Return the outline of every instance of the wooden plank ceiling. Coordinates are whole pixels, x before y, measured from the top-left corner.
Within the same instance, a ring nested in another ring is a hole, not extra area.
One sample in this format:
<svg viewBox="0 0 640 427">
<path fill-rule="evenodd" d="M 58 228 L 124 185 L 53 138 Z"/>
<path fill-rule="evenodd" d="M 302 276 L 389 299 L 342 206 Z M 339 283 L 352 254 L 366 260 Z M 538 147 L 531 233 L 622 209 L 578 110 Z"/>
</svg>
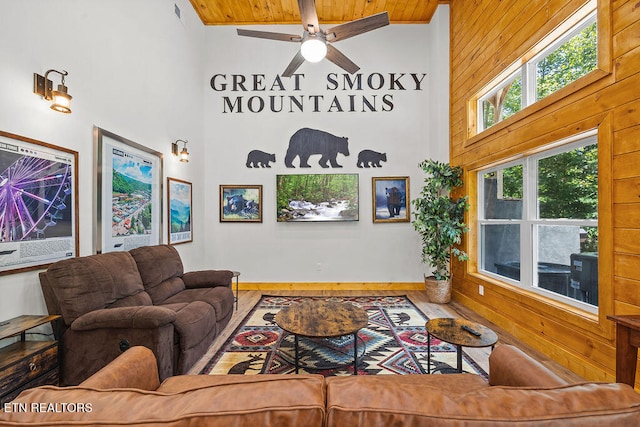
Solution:
<svg viewBox="0 0 640 427">
<path fill-rule="evenodd" d="M 205 25 L 255 25 L 278 24 L 301 24 L 297 0 L 189 0 Z M 439 0 L 316 0 L 316 8 L 320 23 L 341 23 L 361 18 L 382 12 L 387 11 L 392 24 L 429 23 L 439 3 L 448 5 L 449 1 Z"/>
</svg>

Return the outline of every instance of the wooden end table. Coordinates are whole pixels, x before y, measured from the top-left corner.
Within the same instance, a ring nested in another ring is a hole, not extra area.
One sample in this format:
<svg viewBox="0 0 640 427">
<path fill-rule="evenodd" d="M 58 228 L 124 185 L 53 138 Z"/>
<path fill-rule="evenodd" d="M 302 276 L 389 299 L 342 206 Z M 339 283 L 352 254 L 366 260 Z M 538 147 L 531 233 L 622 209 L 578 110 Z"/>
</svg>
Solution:
<svg viewBox="0 0 640 427">
<path fill-rule="evenodd" d="M 368 325 L 368 315 L 366 311 L 349 303 L 343 303 L 319 300 L 311 300 L 292 305 L 283 309 L 277 313 L 274 319 L 277 325 L 285 331 L 294 335 L 294 362 L 296 375 L 299 371 L 299 337 L 314 338 L 330 338 L 353 335 L 354 343 L 354 375 L 357 375 L 358 343 L 358 331 Z"/>
<path fill-rule="evenodd" d="M 58 385 L 59 377 L 59 351 L 60 341 L 55 339 L 51 340 L 31 340 L 27 339 L 28 330 L 51 322 L 56 337 L 60 337 L 59 330 L 61 320 L 61 315 L 22 315 L 9 320 L 0 322 L 0 340 L 20 336 L 19 340 L 0 349 L 0 405 L 11 401 L 23 390 L 43 385 Z"/>
<path fill-rule="evenodd" d="M 638 347 L 640 347 L 640 315 L 610 315 L 606 318 L 616 323 L 616 382 L 630 385 L 631 387 L 635 387 L 636 368 L 638 353 Z"/>
<path fill-rule="evenodd" d="M 436 318 L 429 320 L 426 324 L 428 343 L 428 356 L 427 361 L 428 369 L 427 373 L 431 374 L 431 336 L 456 346 L 457 350 L 457 371 L 462 374 L 462 347 L 474 347 L 478 348 L 491 346 L 493 348 L 498 339 L 496 333 L 488 327 L 465 319 L 457 318 Z M 472 332 L 481 334 L 477 335 Z"/>
</svg>

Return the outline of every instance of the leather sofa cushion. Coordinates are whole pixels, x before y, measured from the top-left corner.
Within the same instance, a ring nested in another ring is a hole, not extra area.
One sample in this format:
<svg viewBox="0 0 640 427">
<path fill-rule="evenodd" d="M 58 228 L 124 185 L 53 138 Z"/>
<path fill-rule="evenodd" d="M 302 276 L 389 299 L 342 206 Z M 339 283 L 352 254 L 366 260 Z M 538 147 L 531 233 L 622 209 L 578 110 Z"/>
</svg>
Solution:
<svg viewBox="0 0 640 427">
<path fill-rule="evenodd" d="M 47 270 L 47 277 L 58 300 L 65 324 L 69 325 L 77 318 L 91 311 L 106 308 L 121 299 L 144 291 L 144 287 L 134 259 L 128 252 L 114 252 L 64 260 L 52 264 Z"/>
<path fill-rule="evenodd" d="M 498 345 L 490 354 L 489 384 L 493 386 L 525 386 L 548 387 L 564 385 L 568 383 L 548 369 L 541 363 L 526 355 L 523 351 L 516 347 L 509 345 Z"/>
<path fill-rule="evenodd" d="M 636 426 L 640 425 L 640 396 L 626 384 L 584 383 L 545 388 L 527 387 L 520 388 L 497 386 L 479 388 L 465 393 L 462 389 L 444 392 L 430 380 L 421 385 L 414 382 L 405 385 L 405 377 L 371 377 L 373 380 L 334 378 L 327 379 L 327 426 L 365 425 L 369 427 L 399 425 L 406 427 L 417 426 L 556 426 Z M 452 375 L 441 375 L 448 378 Z"/>
<path fill-rule="evenodd" d="M 151 350 L 142 346 L 135 346 L 128 349 L 126 357 L 118 357 L 89 378 L 81 383 L 80 385 L 84 387 L 98 388 L 102 389 L 109 388 L 136 388 L 146 390 L 156 390 L 160 384 L 155 356 Z"/>
<path fill-rule="evenodd" d="M 324 379 L 319 375 L 262 375 L 258 376 L 200 376 L 194 385 L 190 381 L 194 376 L 169 377 L 157 391 L 149 391 L 132 389 L 102 390 L 82 386 L 63 388 L 45 386 L 23 392 L 14 402 L 45 402 L 50 405 L 73 402 L 91 403 L 91 412 L 16 412 L 0 414 L 0 425 L 12 425 L 8 422 L 27 423 L 42 426 L 61 426 L 130 425 L 227 427 L 232 426 L 294 426 L 319 427 L 323 425 L 325 402 Z M 174 378 L 186 378 L 188 382 L 170 381 Z"/>
</svg>

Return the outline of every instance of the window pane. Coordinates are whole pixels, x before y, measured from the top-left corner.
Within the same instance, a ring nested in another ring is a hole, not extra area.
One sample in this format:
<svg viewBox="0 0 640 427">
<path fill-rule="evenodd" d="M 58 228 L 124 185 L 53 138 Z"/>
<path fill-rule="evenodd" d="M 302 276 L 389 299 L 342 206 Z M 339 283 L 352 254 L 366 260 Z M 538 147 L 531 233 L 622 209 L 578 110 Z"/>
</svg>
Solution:
<svg viewBox="0 0 640 427">
<path fill-rule="evenodd" d="M 565 296 L 569 296 L 570 255 L 580 251 L 580 226 L 538 226 L 537 234 L 538 236 L 538 287 L 546 289 Z"/>
<path fill-rule="evenodd" d="M 516 280 L 520 279 L 519 271 L 520 267 L 520 226 L 517 224 L 486 224 L 481 226 L 482 252 L 482 270 L 492 272 Z"/>
<path fill-rule="evenodd" d="M 537 225 L 538 243 L 538 287 L 543 288 L 558 294 L 597 306 L 598 284 L 597 247 L 597 227 L 561 226 L 555 226 Z"/>
<path fill-rule="evenodd" d="M 579 33 L 538 62 L 536 68 L 536 92 L 537 100 L 541 99 L 596 69 L 597 65 L 597 26 L 595 21 Z"/>
<path fill-rule="evenodd" d="M 570 291 L 572 298 L 589 304 L 594 306 L 598 306 L 598 253 L 573 254 L 571 261 Z"/>
<path fill-rule="evenodd" d="M 569 219 L 597 219 L 598 197 L 598 162 L 597 143 L 577 148 L 573 150 L 538 160 L 538 214 L 540 218 Z"/>
<path fill-rule="evenodd" d="M 497 171 L 483 174 L 484 194 L 484 209 L 485 219 L 522 219 L 523 171 L 522 165 L 516 165 L 508 168 L 501 169 Z"/>
<path fill-rule="evenodd" d="M 520 72 L 512 82 L 506 95 L 502 108 L 502 114 L 501 119 L 503 120 L 518 112 L 522 109 L 522 77 Z"/>
<path fill-rule="evenodd" d="M 520 111 L 522 103 L 522 80 L 521 73 L 520 72 L 504 81 L 501 85 L 488 96 L 484 98 L 481 104 L 482 118 L 482 130 L 486 129 Z"/>
</svg>

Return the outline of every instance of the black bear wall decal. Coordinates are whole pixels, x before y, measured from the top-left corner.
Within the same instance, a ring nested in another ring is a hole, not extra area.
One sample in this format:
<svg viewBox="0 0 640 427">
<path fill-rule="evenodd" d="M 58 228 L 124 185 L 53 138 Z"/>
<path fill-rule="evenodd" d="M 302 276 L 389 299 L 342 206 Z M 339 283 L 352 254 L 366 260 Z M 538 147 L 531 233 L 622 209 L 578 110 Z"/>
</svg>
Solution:
<svg viewBox="0 0 640 427">
<path fill-rule="evenodd" d="M 378 167 L 382 167 L 381 163 L 382 161 L 386 162 L 387 160 L 386 153 L 381 153 L 371 150 L 362 150 L 358 155 L 358 159 L 356 165 L 360 168 Z"/>
<path fill-rule="evenodd" d="M 319 162 L 321 167 L 328 168 L 327 161 L 334 169 L 343 167 L 337 163 L 337 155 L 342 154 L 349 157 L 348 142 L 348 138 L 344 137 L 338 137 L 327 132 L 308 128 L 302 128 L 294 133 L 290 139 L 284 162 L 287 168 L 294 168 L 293 161 L 296 157 L 300 157 L 300 168 L 307 168 L 312 167 L 308 164 L 309 156 L 319 154 L 321 155 Z"/>
<path fill-rule="evenodd" d="M 258 150 L 253 150 L 248 153 L 246 164 L 246 167 L 251 168 L 256 168 L 260 167 L 265 168 L 271 168 L 270 162 L 276 162 L 275 154 L 271 154 Z"/>
</svg>

